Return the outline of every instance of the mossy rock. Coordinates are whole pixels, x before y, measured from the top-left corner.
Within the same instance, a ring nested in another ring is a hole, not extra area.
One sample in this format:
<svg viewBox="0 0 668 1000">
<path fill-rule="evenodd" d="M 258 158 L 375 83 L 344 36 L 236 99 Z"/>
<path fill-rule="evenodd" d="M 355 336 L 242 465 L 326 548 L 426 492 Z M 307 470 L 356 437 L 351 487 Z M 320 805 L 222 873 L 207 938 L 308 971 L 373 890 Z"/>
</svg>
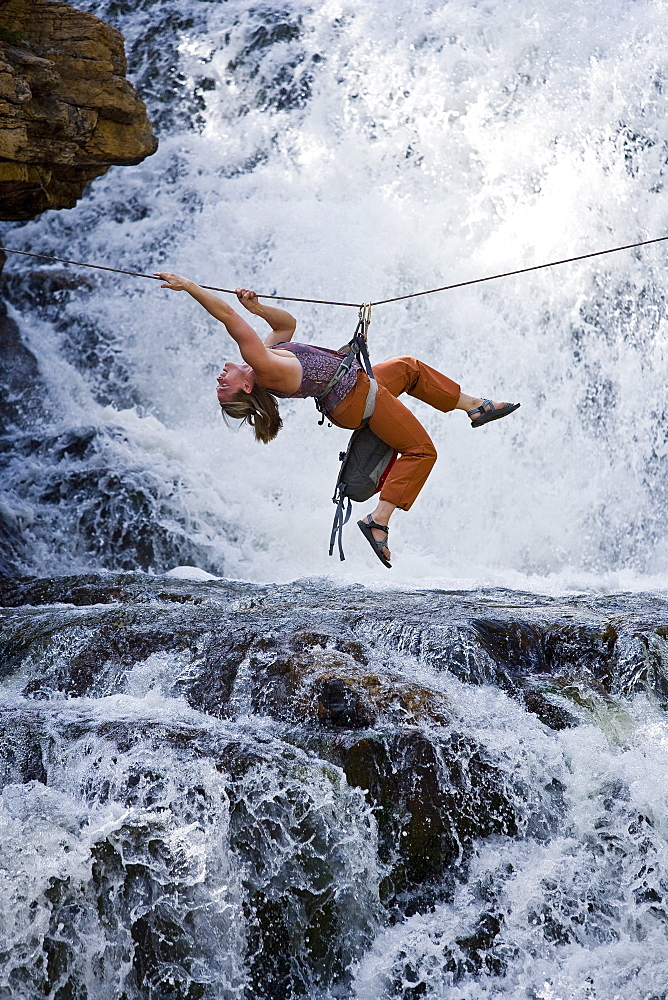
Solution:
<svg viewBox="0 0 668 1000">
<path fill-rule="evenodd" d="M 405 913 L 412 913 L 438 896 L 458 872 L 463 871 L 475 841 L 493 834 L 514 835 L 517 831 L 517 822 L 505 789 L 503 775 L 482 754 L 481 750 L 460 736 L 451 735 L 437 742 L 417 730 L 404 733 L 374 734 L 352 743 L 343 754 L 343 767 L 350 783 L 363 789 L 375 812 L 379 833 L 379 855 L 391 870 L 381 886 L 382 900 L 388 905 L 398 905 Z"/>
</svg>

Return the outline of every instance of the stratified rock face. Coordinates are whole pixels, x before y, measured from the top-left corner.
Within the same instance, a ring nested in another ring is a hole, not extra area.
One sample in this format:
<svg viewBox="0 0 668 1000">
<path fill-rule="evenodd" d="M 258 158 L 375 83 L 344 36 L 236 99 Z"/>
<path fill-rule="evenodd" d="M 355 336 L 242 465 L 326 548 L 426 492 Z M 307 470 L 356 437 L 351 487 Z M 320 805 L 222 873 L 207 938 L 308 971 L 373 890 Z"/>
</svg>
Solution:
<svg viewBox="0 0 668 1000">
<path fill-rule="evenodd" d="M 156 151 L 157 145 L 144 105 L 125 76 L 126 66 L 122 34 L 92 15 L 54 0 L 0 0 L 0 218 L 7 220 L 31 219 L 46 209 L 73 207 L 87 184 L 114 164 L 134 165 Z"/>
</svg>

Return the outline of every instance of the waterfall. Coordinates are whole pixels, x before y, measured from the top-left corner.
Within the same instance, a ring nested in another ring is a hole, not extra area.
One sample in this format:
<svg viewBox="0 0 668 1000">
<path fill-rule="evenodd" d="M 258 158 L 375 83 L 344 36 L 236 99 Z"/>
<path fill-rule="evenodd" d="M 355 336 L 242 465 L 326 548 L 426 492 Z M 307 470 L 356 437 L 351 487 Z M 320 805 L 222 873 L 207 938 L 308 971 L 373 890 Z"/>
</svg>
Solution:
<svg viewBox="0 0 668 1000">
<path fill-rule="evenodd" d="M 131 74 L 160 133 L 160 151 L 135 168 L 112 168 L 74 209 L 5 228 L 6 245 L 150 273 L 166 267 L 221 287 L 252 286 L 260 292 L 351 301 L 376 300 L 664 234 L 665 22 L 662 3 L 552 4 L 545 2 L 349 5 L 154 2 L 128 6 L 111 1 L 84 5 L 120 28 L 126 36 Z M 441 458 L 413 511 L 395 519 L 396 576 L 409 580 L 619 588 L 650 585 L 666 572 L 664 265 L 663 244 L 374 309 L 370 334 L 374 359 L 411 352 L 447 372 L 469 392 L 522 400 L 518 415 L 471 438 L 467 419 L 412 404 L 434 439 Z M 13 260 L 7 266 L 12 315 L 41 372 L 27 437 L 5 459 L 5 516 L 23 527 L 23 568 L 35 572 L 77 571 L 87 567 L 165 569 L 185 562 L 215 573 L 257 580 L 330 573 L 337 579 L 376 579 L 363 538 L 350 540 L 346 565 L 323 559 L 331 510 L 329 503 L 344 432 L 316 427 L 309 403 L 284 403 L 285 430 L 268 449 L 221 424 L 213 393 L 222 360 L 236 356 L 222 327 L 185 295 L 166 292 L 147 280 Z M 295 303 L 299 338 L 338 347 L 354 330 L 355 310 Z"/>
</svg>

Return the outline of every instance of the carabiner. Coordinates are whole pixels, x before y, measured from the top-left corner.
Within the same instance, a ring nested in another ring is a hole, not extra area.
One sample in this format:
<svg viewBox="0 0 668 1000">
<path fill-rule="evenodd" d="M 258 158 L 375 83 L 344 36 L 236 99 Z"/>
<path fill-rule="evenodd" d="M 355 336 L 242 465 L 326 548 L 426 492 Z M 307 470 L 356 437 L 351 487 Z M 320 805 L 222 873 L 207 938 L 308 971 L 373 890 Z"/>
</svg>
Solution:
<svg viewBox="0 0 668 1000">
<path fill-rule="evenodd" d="M 371 321 L 371 303 L 361 303 L 359 310 L 359 320 L 362 326 L 362 334 L 366 339 L 367 331 Z"/>
</svg>

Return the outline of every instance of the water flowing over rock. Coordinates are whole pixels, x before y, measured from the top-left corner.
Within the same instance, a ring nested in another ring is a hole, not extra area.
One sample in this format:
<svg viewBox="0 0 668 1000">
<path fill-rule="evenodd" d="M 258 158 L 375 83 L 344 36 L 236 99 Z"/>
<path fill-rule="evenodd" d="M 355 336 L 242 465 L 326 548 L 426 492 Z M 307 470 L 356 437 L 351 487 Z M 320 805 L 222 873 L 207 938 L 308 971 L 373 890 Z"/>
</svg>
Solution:
<svg viewBox="0 0 668 1000">
<path fill-rule="evenodd" d="M 434 983 L 470 984 L 516 978 L 531 952 L 570 943 L 590 948 L 598 939 L 623 940 L 625 907 L 644 936 L 666 926 L 664 844 L 648 802 L 633 784 L 634 752 L 650 704 L 657 719 L 668 701 L 668 604 L 664 598 L 541 598 L 501 591 L 471 593 L 347 590 L 308 580 L 281 587 L 219 581 L 197 584 L 162 577 L 91 574 L 72 578 L 7 580 L 0 584 L 0 748 L 0 831 L 10 887 L 22 879 L 21 898 L 2 902 L 17 917 L 3 954 L 0 986 L 75 997 L 91 967 L 96 985 L 138 999 L 144 996 L 250 998 L 440 996 Z M 588 744 L 610 771 L 593 780 L 579 758 L 581 734 L 590 733 Z M 512 884 L 538 878 L 522 905 L 512 899 Z M 615 889 L 604 859 L 618 860 Z M 585 858 L 575 843 L 580 835 L 588 846 Z M 364 992 L 365 977 L 377 983 L 372 994 Z M 373 955 L 387 935 L 382 962 Z M 568 872 L 573 850 L 581 860 Z"/>
<path fill-rule="evenodd" d="M 73 207 L 88 183 L 114 165 L 138 164 L 158 148 L 144 105 L 125 76 L 127 67 L 121 33 L 91 14 L 52 0 L 1 0 L 0 5 L 0 218 L 7 220 L 30 219 L 47 209 Z"/>
</svg>

